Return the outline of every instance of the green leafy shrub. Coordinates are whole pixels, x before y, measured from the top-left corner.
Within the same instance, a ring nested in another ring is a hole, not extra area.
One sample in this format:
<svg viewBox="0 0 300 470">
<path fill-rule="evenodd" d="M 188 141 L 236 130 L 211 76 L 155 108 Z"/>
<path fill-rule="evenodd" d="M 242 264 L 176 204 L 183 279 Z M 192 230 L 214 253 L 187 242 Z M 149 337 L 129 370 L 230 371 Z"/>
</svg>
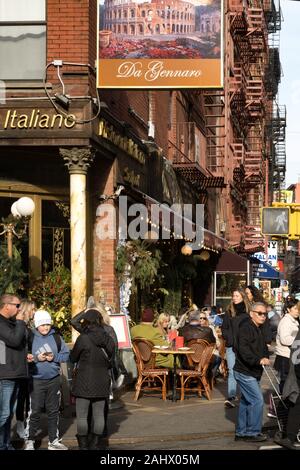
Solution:
<svg viewBox="0 0 300 470">
<path fill-rule="evenodd" d="M 70 270 L 64 267 L 59 267 L 48 273 L 34 283 L 29 292 L 29 297 L 36 302 L 38 308 L 46 309 L 51 315 L 53 320 L 53 325 L 58 328 L 67 343 L 71 340 L 71 328 L 70 324 L 71 316 L 71 275 Z"/>
<path fill-rule="evenodd" d="M 14 245 L 13 250 L 13 256 L 11 260 L 7 254 L 7 250 L 6 246 L 1 245 L 0 248 L 0 295 L 3 295 L 5 293 L 18 293 L 22 289 L 22 285 L 24 280 L 26 276 L 22 268 L 22 264 L 21 257 L 20 253 Z"/>
</svg>

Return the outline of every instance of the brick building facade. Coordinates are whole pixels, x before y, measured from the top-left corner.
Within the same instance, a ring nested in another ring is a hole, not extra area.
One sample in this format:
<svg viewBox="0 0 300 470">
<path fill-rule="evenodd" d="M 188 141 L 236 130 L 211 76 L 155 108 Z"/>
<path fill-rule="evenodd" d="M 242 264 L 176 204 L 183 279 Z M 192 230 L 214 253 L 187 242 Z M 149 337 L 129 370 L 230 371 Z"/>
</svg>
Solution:
<svg viewBox="0 0 300 470">
<path fill-rule="evenodd" d="M 55 243 L 55 229 L 60 229 L 66 251 L 71 250 L 73 313 L 85 306 L 86 296 L 106 291 L 107 299 L 118 308 L 119 288 L 115 271 L 117 240 L 100 240 L 97 236 L 99 194 L 111 195 L 121 183 L 132 201 L 141 201 L 148 197 L 160 202 L 205 203 L 205 243 L 208 250 L 220 250 L 226 246 L 225 238 L 240 251 L 245 252 L 245 224 L 248 231 L 258 228 L 257 208 L 266 196 L 262 189 L 267 177 L 268 155 L 262 151 L 261 129 L 266 130 L 265 114 L 259 110 L 262 105 L 269 109 L 276 94 L 271 91 L 266 99 L 262 95 L 262 78 L 258 78 L 255 67 L 269 60 L 266 41 L 267 32 L 265 20 L 258 25 L 244 23 L 249 11 L 242 1 L 229 0 L 225 21 L 225 91 L 148 91 L 100 90 L 101 109 L 98 113 L 95 77 L 97 0 L 46 0 L 31 3 L 41 6 L 39 24 L 42 30 L 37 32 L 30 48 L 21 40 L 14 43 L 12 54 L 20 58 L 20 67 L 25 63 L 29 71 L 16 73 L 0 42 L 0 56 L 5 67 L 6 102 L 0 105 L 0 144 L 6 157 L 1 159 L 0 180 L 1 212 L 9 210 L 10 204 L 21 195 L 30 195 L 36 203 L 36 209 L 31 221 L 29 243 L 29 267 L 32 278 L 40 276 L 45 262 L 55 265 Z M 36 21 L 34 10 L 18 11 L 18 2 L 11 2 L 11 6 L 0 21 L 0 27 L 13 28 L 16 22 L 23 21 L 25 29 Z M 241 59 L 238 54 L 242 54 L 241 28 L 260 30 L 252 35 L 259 38 L 251 43 L 253 60 L 247 69 L 247 54 Z M 70 204 L 71 218 L 71 237 L 68 243 L 68 222 L 62 222 L 57 203 Z M 30 114 L 34 111 L 44 118 L 34 126 L 30 126 Z M 17 113 L 13 124 L 3 128 L 8 111 Z M 34 47 L 39 50 L 41 60 L 36 68 Z M 267 13 L 259 0 L 259 19 Z M 137 153 L 146 157 L 140 161 L 133 157 Z M 67 97 L 68 104 L 61 101 L 62 95 Z M 54 127 L 48 124 L 56 115 Z M 35 67 L 34 79 L 30 64 Z M 240 112 L 241 123 L 236 122 Z"/>
</svg>

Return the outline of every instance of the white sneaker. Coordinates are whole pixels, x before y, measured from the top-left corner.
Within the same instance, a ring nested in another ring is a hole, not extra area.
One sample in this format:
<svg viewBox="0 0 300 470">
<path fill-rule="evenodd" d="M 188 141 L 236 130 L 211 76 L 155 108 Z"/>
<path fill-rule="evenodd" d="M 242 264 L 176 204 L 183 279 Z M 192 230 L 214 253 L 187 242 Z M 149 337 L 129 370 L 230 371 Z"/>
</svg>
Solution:
<svg viewBox="0 0 300 470">
<path fill-rule="evenodd" d="M 26 439 L 25 444 L 24 450 L 35 450 L 34 447 L 34 441 L 32 440 L 27 440 Z"/>
<path fill-rule="evenodd" d="M 57 438 L 53 442 L 49 442 L 48 445 L 48 450 L 68 450 L 68 449 L 65 445 L 60 442 L 62 440 Z"/>
<path fill-rule="evenodd" d="M 24 439 L 25 437 L 24 423 L 21 421 L 17 421 L 17 425 L 16 430 L 17 435 L 20 439 Z"/>
</svg>

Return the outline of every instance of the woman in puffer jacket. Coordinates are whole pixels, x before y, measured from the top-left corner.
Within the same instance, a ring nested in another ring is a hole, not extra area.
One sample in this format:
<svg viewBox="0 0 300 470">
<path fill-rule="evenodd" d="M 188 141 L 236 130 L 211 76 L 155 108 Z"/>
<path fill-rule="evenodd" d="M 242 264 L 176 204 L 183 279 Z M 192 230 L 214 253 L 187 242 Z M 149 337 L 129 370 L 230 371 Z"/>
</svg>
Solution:
<svg viewBox="0 0 300 470">
<path fill-rule="evenodd" d="M 72 393 L 76 398 L 77 438 L 80 450 L 95 450 L 100 448 L 105 424 L 105 411 L 110 390 L 111 378 L 110 372 L 111 364 L 111 360 L 115 351 L 115 345 L 113 340 L 109 334 L 105 331 L 102 317 L 98 310 L 90 309 L 85 312 L 81 321 L 82 331 L 76 341 L 73 349 L 70 355 L 70 360 L 77 364 L 76 371 L 72 386 Z M 88 417 L 90 407 L 92 412 L 92 433 L 90 442 L 88 442 Z"/>
</svg>

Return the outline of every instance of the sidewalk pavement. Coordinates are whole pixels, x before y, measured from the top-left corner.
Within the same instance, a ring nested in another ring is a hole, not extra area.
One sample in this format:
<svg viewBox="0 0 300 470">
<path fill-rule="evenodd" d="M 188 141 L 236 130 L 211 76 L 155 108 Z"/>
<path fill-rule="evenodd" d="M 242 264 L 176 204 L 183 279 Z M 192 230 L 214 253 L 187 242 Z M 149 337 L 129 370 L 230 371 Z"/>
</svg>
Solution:
<svg viewBox="0 0 300 470">
<path fill-rule="evenodd" d="M 214 449 L 251 449 L 255 450 L 260 447 L 260 443 L 235 442 L 234 438 L 237 409 L 225 409 L 224 400 L 226 396 L 227 384 L 223 379 L 219 379 L 212 395 L 212 400 L 208 401 L 205 397 L 200 398 L 195 395 L 189 396 L 182 402 L 163 401 L 159 395 L 153 397 L 143 393 L 137 402 L 133 400 L 134 394 L 133 387 L 122 392 L 119 398 L 112 404 L 108 419 L 108 431 L 109 449 L 115 450 L 136 449 L 191 449 L 208 448 L 212 445 Z M 65 408 L 61 418 L 60 427 L 62 440 L 70 449 L 76 449 L 77 445 L 76 436 L 76 429 L 75 406 Z M 267 418 L 270 386 L 264 373 L 262 381 L 262 387 L 266 405 L 264 412 L 264 429 L 274 433 L 277 428 L 277 420 Z M 42 442 L 41 447 L 46 449 L 47 443 L 46 420 L 44 416 L 41 422 L 42 431 L 41 436 Z M 20 441 L 16 447 L 22 448 Z"/>
</svg>

